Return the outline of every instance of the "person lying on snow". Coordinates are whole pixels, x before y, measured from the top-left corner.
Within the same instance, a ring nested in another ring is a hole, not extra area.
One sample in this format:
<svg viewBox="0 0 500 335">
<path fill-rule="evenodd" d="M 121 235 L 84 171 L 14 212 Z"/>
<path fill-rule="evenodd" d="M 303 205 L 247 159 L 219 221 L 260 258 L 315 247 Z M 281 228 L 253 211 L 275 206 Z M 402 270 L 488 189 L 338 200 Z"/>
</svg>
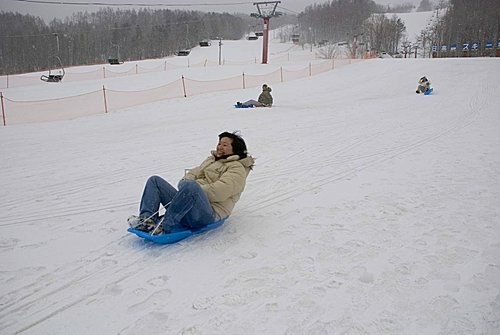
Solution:
<svg viewBox="0 0 500 335">
<path fill-rule="evenodd" d="M 422 76 L 418 82 L 418 86 L 416 92 L 418 94 L 420 93 L 424 93 L 430 89 L 430 81 L 424 76 L 423 78 Z"/>
<path fill-rule="evenodd" d="M 139 216 L 130 216 L 128 222 L 131 227 L 155 235 L 170 232 L 171 227 L 179 224 L 189 229 L 202 227 L 229 216 L 245 187 L 246 179 L 254 164 L 254 159 L 248 154 L 245 142 L 241 136 L 236 133 L 223 132 L 218 136 L 219 140 L 215 151 L 198 166 L 187 171 L 178 184 L 178 190 L 159 176 L 152 176 L 148 178 L 141 199 Z M 165 207 L 165 212 L 163 216 L 159 216 L 160 206 Z"/>
<path fill-rule="evenodd" d="M 249 100 L 245 102 L 241 103 L 242 102 L 237 102 L 237 107 L 271 107 L 273 103 L 273 98 L 271 94 L 269 93 L 273 90 L 266 84 L 265 83 L 262 87 L 262 91 L 258 98 L 258 101 L 254 100 Z"/>
</svg>

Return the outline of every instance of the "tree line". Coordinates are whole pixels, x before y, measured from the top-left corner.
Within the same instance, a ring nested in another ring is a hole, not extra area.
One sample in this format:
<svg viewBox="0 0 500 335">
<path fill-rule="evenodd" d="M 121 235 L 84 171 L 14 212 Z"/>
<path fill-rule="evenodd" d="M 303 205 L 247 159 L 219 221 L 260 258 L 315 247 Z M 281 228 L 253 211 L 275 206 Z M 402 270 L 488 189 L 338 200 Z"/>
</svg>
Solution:
<svg viewBox="0 0 500 335">
<path fill-rule="evenodd" d="M 39 71 L 61 66 L 89 65 L 103 63 L 112 58 L 124 61 L 167 57 L 181 49 L 192 48 L 201 40 L 218 38 L 240 39 L 250 30 L 260 30 L 262 22 L 251 18 L 247 15 L 231 15 L 227 13 L 207 13 L 195 11 L 167 10 L 119 10 L 106 8 L 93 13 L 81 12 L 63 20 L 56 19 L 47 24 L 39 17 L 0 11 L 0 74 L 9 74 Z M 294 24 L 294 31 L 286 36 L 282 41 L 288 41 L 292 35 L 300 35 L 300 43 L 320 44 L 324 43 L 335 44 L 341 43 L 352 48 L 355 39 L 360 51 L 372 51 L 397 53 L 405 39 L 405 25 L 399 18 L 386 16 L 387 8 L 369 0 L 332 0 L 325 3 L 308 6 L 297 16 L 282 16 L 271 19 L 272 29 L 288 24 Z M 497 0 L 441 0 L 436 9 L 438 20 L 423 32 L 421 40 L 424 44 L 444 44 L 476 41 L 483 44 L 487 41 L 496 42 L 500 36 L 500 8 Z M 429 0 L 422 0 L 416 11 L 430 10 L 432 6 Z M 404 4 L 397 7 L 402 11 L 409 11 L 412 5 Z M 327 57 L 334 56 L 329 51 Z"/>
<path fill-rule="evenodd" d="M 482 48 L 486 42 L 491 42 L 495 45 L 500 37 L 500 5 L 498 0 L 451 0 L 449 1 L 442 1 L 437 9 L 439 20 L 431 32 L 433 43 L 438 45 L 455 43 L 472 42 L 480 43 Z"/>
<path fill-rule="evenodd" d="M 334 0 L 323 4 L 317 4 L 306 7 L 305 11 L 299 15 L 299 21 L 300 33 L 307 41 L 327 41 L 330 43 L 337 43 L 345 44 L 351 47 L 354 39 L 359 46 L 362 46 L 361 50 L 383 51 L 395 53 L 406 29 L 404 23 L 398 18 L 389 19 L 384 14 L 388 8 L 381 6 L 370 0 Z M 408 11 L 411 5 L 403 5 L 399 7 L 401 10 Z"/>
<path fill-rule="evenodd" d="M 205 13 L 196 11 L 164 10 L 117 10 L 106 8 L 93 13 L 81 12 L 63 20 L 55 19 L 47 24 L 40 18 L 29 15 L 7 12 L 0 12 L 0 74 L 7 74 L 33 72 L 63 66 L 86 65 L 106 62 L 110 58 L 117 58 L 123 61 L 166 57 L 182 49 L 191 48 L 204 39 L 222 38 L 227 39 L 240 39 L 248 29 L 248 22 L 242 17 L 225 13 Z"/>
<path fill-rule="evenodd" d="M 325 3 L 308 6 L 298 17 L 298 32 L 305 43 L 321 43 L 326 41 L 336 44 L 341 43 L 352 48 L 355 40 L 359 47 L 358 51 L 365 51 L 386 52 L 392 54 L 399 53 L 401 49 L 408 44 L 405 24 L 396 16 L 390 17 L 385 13 L 392 12 L 411 12 L 415 7 L 409 3 L 393 7 L 381 6 L 370 0 L 333 0 Z M 436 11 L 437 19 L 427 27 L 422 27 L 421 45 L 414 45 L 421 48 L 427 46 L 467 42 L 477 42 L 483 47 L 486 42 L 498 43 L 500 36 L 500 7 L 497 0 L 442 0 L 435 6 L 428 0 L 421 0 L 415 11 Z M 328 56 L 334 54 L 327 51 Z"/>
</svg>

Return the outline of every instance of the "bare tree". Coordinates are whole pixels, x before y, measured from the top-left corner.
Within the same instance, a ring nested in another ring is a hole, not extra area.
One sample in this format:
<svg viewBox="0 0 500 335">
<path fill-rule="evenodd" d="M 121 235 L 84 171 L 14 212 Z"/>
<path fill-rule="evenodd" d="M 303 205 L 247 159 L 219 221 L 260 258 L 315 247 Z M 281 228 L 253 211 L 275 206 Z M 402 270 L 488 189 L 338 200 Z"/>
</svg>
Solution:
<svg viewBox="0 0 500 335">
<path fill-rule="evenodd" d="M 336 42 L 350 40 L 355 35 L 362 33 L 360 30 L 363 23 L 372 13 L 380 11 L 381 7 L 376 5 L 373 1 L 367 0 L 354 0 L 350 1 L 340 0 L 335 0 L 323 4 L 308 6 L 303 13 L 299 14 L 298 18 L 301 34 L 304 36 L 308 36 L 307 40 L 311 43 L 318 41 L 327 40 L 331 42 Z"/>
<path fill-rule="evenodd" d="M 432 2 L 431 4 L 430 0 L 421 0 L 421 1 L 418 7 L 417 8 L 417 12 L 432 11 L 433 9 Z"/>
<path fill-rule="evenodd" d="M 387 8 L 386 13 L 408 13 L 412 11 L 415 7 L 412 3 L 403 3 L 405 4 L 397 5 L 392 5 L 394 6 L 388 5 Z"/>
<path fill-rule="evenodd" d="M 372 51 L 392 53 L 398 53 L 398 46 L 403 36 L 403 34 L 406 30 L 404 23 L 396 15 L 389 19 L 383 14 L 374 14 L 362 24 L 365 34 L 365 38 L 369 45 Z"/>
<path fill-rule="evenodd" d="M 319 58 L 326 59 L 334 59 L 339 53 L 339 48 L 337 44 L 329 43 L 325 45 L 318 50 L 317 54 Z"/>
</svg>

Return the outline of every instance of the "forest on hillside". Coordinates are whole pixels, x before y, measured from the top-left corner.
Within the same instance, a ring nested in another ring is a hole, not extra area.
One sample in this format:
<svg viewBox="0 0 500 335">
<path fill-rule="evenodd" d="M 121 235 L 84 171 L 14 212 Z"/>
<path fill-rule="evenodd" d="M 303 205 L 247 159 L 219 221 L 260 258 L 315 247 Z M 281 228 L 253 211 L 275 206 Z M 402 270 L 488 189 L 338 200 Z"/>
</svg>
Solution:
<svg viewBox="0 0 500 335">
<path fill-rule="evenodd" d="M 450 0 L 443 3 L 437 10 L 440 10 L 439 19 L 436 25 L 432 27 L 431 33 L 435 36 L 434 40 L 437 45 L 467 42 L 475 42 L 479 43 L 482 49 L 487 41 L 491 41 L 496 44 L 500 37 L 500 4 L 499 0 L 477 0 L 473 1 L 467 0 Z"/>
<path fill-rule="evenodd" d="M 421 0 L 416 8 L 411 4 L 404 4 L 396 6 L 381 6 L 370 0 L 334 0 L 321 4 L 316 4 L 308 7 L 298 16 L 299 22 L 297 32 L 304 40 L 310 43 L 339 43 L 350 46 L 351 50 L 356 43 L 358 47 L 358 54 L 368 51 L 376 54 L 382 52 L 392 54 L 408 53 L 412 49 L 418 49 L 423 50 L 423 55 L 430 55 L 432 48 L 436 48 L 438 57 L 455 56 L 459 53 L 441 52 L 443 45 L 447 46 L 447 51 L 453 43 L 461 49 L 461 43 L 467 42 L 476 44 L 478 49 L 476 53 L 468 54 L 478 56 L 495 54 L 495 45 L 498 53 L 500 34 L 500 8 L 498 0 L 441 0 L 433 2 L 429 0 Z M 427 11 L 434 11 L 434 20 L 427 25 L 422 27 L 421 36 L 417 44 L 412 44 L 407 40 L 405 24 L 397 17 L 386 13 L 404 13 L 412 11 L 420 12 Z M 490 44 L 490 50 L 484 50 Z M 324 53 L 331 55 L 331 50 Z M 356 56 L 354 49 L 351 56 Z"/>
<path fill-rule="evenodd" d="M 360 53 L 369 50 L 378 52 L 382 51 L 392 53 L 396 52 L 406 30 L 404 23 L 398 17 L 388 18 L 384 14 L 389 7 L 381 6 L 370 0 L 354 0 L 350 1 L 340 0 L 335 0 L 321 4 L 316 4 L 306 7 L 305 11 L 298 15 L 300 35 L 307 41 L 311 43 L 330 44 L 339 44 L 346 45 L 352 49 L 356 43 Z M 395 8 L 407 11 L 412 9 L 413 5 L 402 5 Z M 357 51 L 351 50 L 352 57 L 357 57 Z M 332 55 L 331 51 L 325 53 Z"/>
<path fill-rule="evenodd" d="M 242 39 L 248 32 L 262 30 L 262 20 L 245 15 L 178 10 L 125 10 L 105 8 L 95 12 L 80 12 L 62 20 L 56 19 L 47 24 L 40 17 L 0 11 L 0 75 L 11 74 L 44 70 L 60 66 L 87 65 L 105 63 L 111 58 L 124 61 L 169 57 L 182 49 L 189 49 L 206 39 Z M 343 44 L 352 50 L 351 56 L 356 57 L 366 51 L 396 54 L 406 45 L 405 24 L 396 16 L 391 16 L 384 13 L 419 11 L 436 11 L 437 20 L 427 27 L 423 27 L 421 41 L 424 46 L 448 44 L 452 42 L 476 41 L 482 45 L 487 41 L 497 41 L 500 37 L 500 7 L 497 0 L 441 0 L 435 5 L 429 0 L 421 0 L 416 8 L 411 3 L 394 6 L 382 6 L 371 0 L 332 0 L 306 7 L 304 11 L 296 15 L 279 15 L 271 20 L 269 28 L 293 27 L 282 31 L 281 42 L 287 42 L 295 38 L 294 42 L 310 46 Z M 319 55 L 326 58 L 335 57 L 332 48 Z M 357 54 L 354 47 L 359 47 Z"/>
<path fill-rule="evenodd" d="M 195 11 L 165 10 L 117 10 L 106 8 L 93 13 L 80 12 L 64 20 L 54 20 L 47 24 L 41 19 L 30 15 L 21 15 L 17 13 L 0 12 L 0 58 L 2 74 L 37 71 L 60 65 L 66 66 L 94 64 L 107 62 L 110 57 L 121 60 L 137 60 L 166 57 L 182 49 L 191 48 L 204 39 L 222 38 L 227 39 L 240 39 L 247 29 L 248 23 L 240 17 L 224 13 L 204 13 Z M 54 64 L 56 56 L 62 64 Z"/>
</svg>

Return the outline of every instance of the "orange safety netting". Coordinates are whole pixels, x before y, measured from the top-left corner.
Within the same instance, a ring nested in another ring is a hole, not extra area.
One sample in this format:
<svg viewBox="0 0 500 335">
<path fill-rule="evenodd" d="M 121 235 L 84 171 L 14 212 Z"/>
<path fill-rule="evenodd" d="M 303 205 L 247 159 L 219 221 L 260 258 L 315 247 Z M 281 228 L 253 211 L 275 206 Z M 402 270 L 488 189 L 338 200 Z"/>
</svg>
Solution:
<svg viewBox="0 0 500 335">
<path fill-rule="evenodd" d="M 350 64 L 353 60 L 329 60 L 312 64 L 302 69 L 288 70 L 282 68 L 266 74 L 254 75 L 243 73 L 241 75 L 229 78 L 206 81 L 194 80 L 183 77 L 168 84 L 155 88 L 138 91 L 127 91 L 107 90 L 104 86 L 102 90 L 56 99 L 32 101 L 17 101 L 1 95 L 4 125 L 48 121 L 73 119 L 79 117 L 105 113 L 130 107 L 173 98 L 186 97 L 206 93 L 257 87 L 265 83 L 271 84 L 290 81 L 316 75 L 333 69 L 340 66 Z M 105 68 L 91 72 L 67 74 L 65 80 L 73 80 L 92 79 L 98 76 L 105 77 L 117 77 L 149 72 L 165 71 L 167 63 L 157 67 L 148 69 L 135 66 L 123 72 L 115 72 Z M 27 83 L 33 76 L 18 76 L 18 83 Z"/>
</svg>

